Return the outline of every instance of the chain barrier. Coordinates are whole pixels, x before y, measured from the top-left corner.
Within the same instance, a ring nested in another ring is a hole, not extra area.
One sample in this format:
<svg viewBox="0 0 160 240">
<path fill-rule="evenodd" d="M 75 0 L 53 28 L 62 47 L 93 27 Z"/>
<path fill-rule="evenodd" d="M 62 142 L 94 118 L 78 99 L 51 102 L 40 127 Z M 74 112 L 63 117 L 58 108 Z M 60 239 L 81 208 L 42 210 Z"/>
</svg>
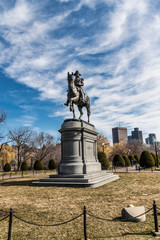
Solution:
<svg viewBox="0 0 160 240">
<path fill-rule="evenodd" d="M 156 207 L 159 211 L 160 211 L 160 208 Z"/>
<path fill-rule="evenodd" d="M 118 219 L 120 220 L 112 219 L 107 219 L 96 216 L 95 215 L 91 213 L 87 213 L 88 215 L 97 219 L 98 219 L 106 221 L 129 221 L 133 219 L 137 218 L 144 215 L 145 214 L 149 212 L 153 209 L 153 207 L 151 208 L 145 212 L 134 217 L 132 217 L 128 219 Z"/>
<path fill-rule="evenodd" d="M 21 221 L 22 221 L 28 224 L 36 226 L 47 227 L 51 227 L 52 225 L 52 227 L 61 225 L 66 224 L 73 221 L 77 219 L 83 215 L 83 213 L 67 221 L 60 223 L 48 225 L 39 224 L 30 222 L 23 219 L 13 214 L 13 216 Z"/>
<path fill-rule="evenodd" d="M 0 218 L 0 222 L 4 220 L 9 217 L 9 213 L 8 215 L 1 219 Z"/>
<path fill-rule="evenodd" d="M 73 221 L 83 216 L 83 223 L 84 239 L 87 240 L 87 215 L 94 218 L 101 220 L 113 222 L 123 222 L 130 221 L 137 218 L 142 216 L 148 213 L 152 210 L 153 210 L 155 227 L 155 232 L 158 232 L 158 221 L 156 208 L 156 203 L 157 202 L 153 201 L 153 207 L 142 213 L 134 217 L 131 217 L 127 219 L 123 219 L 119 218 L 115 219 L 114 218 L 110 219 L 104 218 L 97 216 L 91 212 L 86 210 L 86 206 L 84 206 L 83 212 L 77 216 L 71 219 L 60 223 L 52 224 L 40 224 L 28 221 L 21 218 L 14 214 L 12 208 L 10 208 L 10 213 L 6 216 L 1 219 L 0 218 L 0 222 L 8 218 L 9 216 L 9 225 L 8 236 L 8 240 L 12 240 L 11 239 L 12 228 L 13 216 L 17 219 L 27 224 L 28 224 L 40 227 L 53 227 L 63 225 Z M 157 208 L 159 211 L 160 209 L 160 208 Z"/>
<path fill-rule="evenodd" d="M 97 219 L 108 221 L 113 221 L 113 219 L 107 219 L 96 216 L 94 214 L 86 212 L 88 213 L 86 214 Z"/>
</svg>

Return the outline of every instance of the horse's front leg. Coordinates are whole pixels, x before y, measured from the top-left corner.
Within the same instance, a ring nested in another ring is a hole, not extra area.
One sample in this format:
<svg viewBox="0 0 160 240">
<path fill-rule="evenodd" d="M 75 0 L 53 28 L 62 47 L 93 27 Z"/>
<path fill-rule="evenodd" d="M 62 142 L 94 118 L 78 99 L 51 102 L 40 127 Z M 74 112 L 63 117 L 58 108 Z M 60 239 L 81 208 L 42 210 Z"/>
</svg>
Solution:
<svg viewBox="0 0 160 240">
<path fill-rule="evenodd" d="M 71 99 L 70 102 L 70 111 L 73 111 L 73 103 Z"/>
<path fill-rule="evenodd" d="M 75 119 L 75 110 L 73 106 L 73 119 Z"/>
<path fill-rule="evenodd" d="M 90 109 L 90 105 L 87 109 L 88 122 L 89 124 L 90 120 L 90 116 L 91 114 Z"/>
<path fill-rule="evenodd" d="M 80 114 L 79 118 L 81 121 L 81 118 L 83 115 L 82 107 L 78 107 Z"/>
</svg>

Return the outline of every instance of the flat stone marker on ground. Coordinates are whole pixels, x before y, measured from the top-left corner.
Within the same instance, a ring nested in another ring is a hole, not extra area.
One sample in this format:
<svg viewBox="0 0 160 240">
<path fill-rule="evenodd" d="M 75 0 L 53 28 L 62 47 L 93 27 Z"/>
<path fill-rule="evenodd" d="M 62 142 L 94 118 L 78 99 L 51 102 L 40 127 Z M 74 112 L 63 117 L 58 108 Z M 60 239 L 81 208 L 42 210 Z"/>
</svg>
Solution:
<svg viewBox="0 0 160 240">
<path fill-rule="evenodd" d="M 146 215 L 142 213 L 145 213 L 145 209 L 144 206 L 139 206 L 137 207 L 127 207 L 122 209 L 122 219 L 134 222 L 144 222 L 146 219 Z M 144 215 L 141 215 L 142 214 Z M 139 216 L 140 215 L 142 216 Z M 138 216 L 140 217 L 137 217 Z"/>
</svg>

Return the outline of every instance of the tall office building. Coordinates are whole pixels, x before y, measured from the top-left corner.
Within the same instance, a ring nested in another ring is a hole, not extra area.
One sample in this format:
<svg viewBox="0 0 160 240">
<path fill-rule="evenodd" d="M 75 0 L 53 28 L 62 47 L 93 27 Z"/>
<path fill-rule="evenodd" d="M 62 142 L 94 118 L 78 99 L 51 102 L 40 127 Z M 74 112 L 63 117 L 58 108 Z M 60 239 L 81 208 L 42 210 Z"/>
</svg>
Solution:
<svg viewBox="0 0 160 240">
<path fill-rule="evenodd" d="M 156 134 L 155 133 L 151 133 L 148 135 L 150 136 L 145 139 L 147 145 L 148 144 L 153 145 L 156 138 Z"/>
<path fill-rule="evenodd" d="M 128 142 L 131 142 L 132 140 L 132 135 L 129 135 L 128 138 Z"/>
<path fill-rule="evenodd" d="M 138 142 L 143 143 L 143 140 L 142 131 L 139 130 L 139 128 L 134 128 L 134 131 L 131 131 L 132 136 L 132 140 L 138 140 Z"/>
<path fill-rule="evenodd" d="M 128 142 L 127 132 L 127 128 L 119 127 L 114 127 L 116 128 L 112 128 L 112 134 L 113 144 L 118 143 L 122 141 L 124 142 Z"/>
</svg>

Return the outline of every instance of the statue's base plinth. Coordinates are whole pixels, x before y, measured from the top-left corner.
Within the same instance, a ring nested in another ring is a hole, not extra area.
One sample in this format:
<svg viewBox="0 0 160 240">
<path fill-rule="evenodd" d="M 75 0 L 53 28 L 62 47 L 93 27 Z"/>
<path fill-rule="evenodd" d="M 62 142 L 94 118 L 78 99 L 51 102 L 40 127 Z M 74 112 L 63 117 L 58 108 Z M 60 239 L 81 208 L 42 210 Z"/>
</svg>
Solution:
<svg viewBox="0 0 160 240">
<path fill-rule="evenodd" d="M 50 187 L 48 186 L 67 187 L 72 187 L 91 188 L 98 187 L 105 184 L 113 181 L 119 179 L 119 176 L 117 175 L 113 175 L 113 173 L 108 173 L 105 171 L 99 171 L 101 172 L 90 174 L 80 174 L 82 175 L 74 174 L 69 174 L 71 175 L 65 174 L 61 175 L 61 174 L 50 175 L 49 178 L 40 179 L 39 181 L 35 182 L 32 183 L 33 186 L 45 186 Z"/>
<path fill-rule="evenodd" d="M 33 186 L 59 186 L 82 187 L 96 187 L 115 180 L 119 178 L 118 175 L 114 175 L 111 173 L 107 173 L 101 170 L 101 165 L 97 158 L 97 133 L 95 128 L 93 125 L 86 122 L 74 119 L 66 119 L 62 125 L 60 130 L 61 136 L 62 158 L 61 162 L 59 166 L 57 175 L 51 175 L 49 178 L 41 179 L 37 182 L 33 182 Z"/>
</svg>

